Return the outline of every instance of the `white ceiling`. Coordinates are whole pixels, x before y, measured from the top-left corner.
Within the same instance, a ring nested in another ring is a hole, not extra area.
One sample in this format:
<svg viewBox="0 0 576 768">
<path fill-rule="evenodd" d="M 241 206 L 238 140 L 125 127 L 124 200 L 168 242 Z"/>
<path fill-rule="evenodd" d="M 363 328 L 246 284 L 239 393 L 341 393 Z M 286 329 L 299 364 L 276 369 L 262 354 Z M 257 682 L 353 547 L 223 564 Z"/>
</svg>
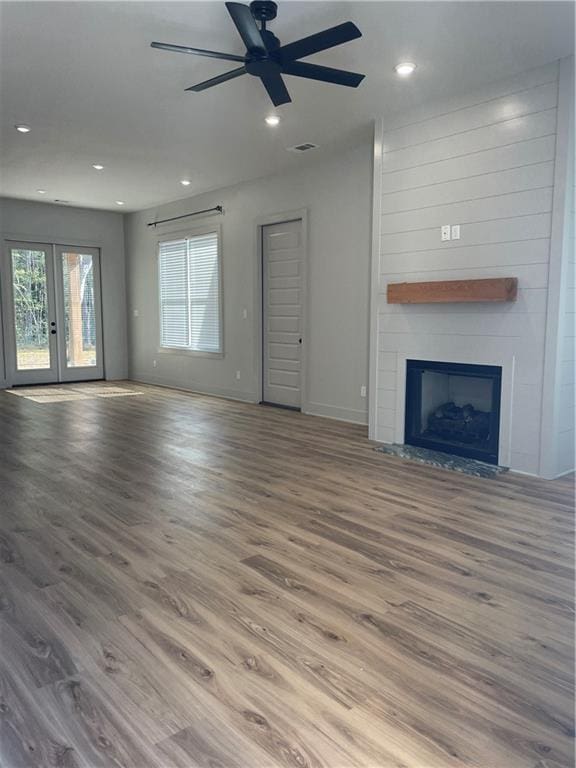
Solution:
<svg viewBox="0 0 576 768">
<path fill-rule="evenodd" d="M 544 64 L 574 52 L 574 5 L 569 2 L 279 2 L 279 16 L 270 28 L 285 43 L 350 19 L 363 31 L 363 38 L 312 57 L 310 61 L 364 72 L 368 77 L 357 90 L 285 77 L 294 102 L 277 109 L 283 123 L 273 130 L 264 124 L 264 117 L 274 111 L 258 79 L 246 76 L 201 93 L 184 92 L 185 87 L 235 67 L 225 62 L 150 49 L 149 42 L 156 40 L 244 54 L 242 43 L 222 2 L 0 2 L 0 195 L 29 199 L 66 200 L 75 205 L 119 210 L 114 201 L 125 200 L 124 210 L 135 210 L 276 172 L 308 161 L 285 148 L 307 140 L 322 145 L 317 154 L 334 151 L 367 132 L 375 115 L 395 113 L 417 103 L 465 91 L 477 85 Z M 414 60 L 419 67 L 412 79 L 400 80 L 392 68 L 400 60 Z M 15 123 L 28 123 L 33 129 L 26 135 L 15 132 Z M 178 181 L 187 176 L 193 183 L 185 189 Z M 105 164 L 104 172 L 93 171 L 92 163 Z M 48 191 L 43 197 L 36 194 L 39 187 Z"/>
</svg>

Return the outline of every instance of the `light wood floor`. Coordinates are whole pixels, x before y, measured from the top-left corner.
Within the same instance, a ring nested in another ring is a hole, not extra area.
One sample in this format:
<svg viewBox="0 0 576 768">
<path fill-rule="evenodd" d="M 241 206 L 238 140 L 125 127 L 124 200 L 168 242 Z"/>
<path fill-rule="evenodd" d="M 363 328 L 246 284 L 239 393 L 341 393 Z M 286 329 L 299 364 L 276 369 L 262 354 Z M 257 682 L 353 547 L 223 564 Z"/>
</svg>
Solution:
<svg viewBox="0 0 576 768">
<path fill-rule="evenodd" d="M 475 479 L 377 454 L 360 427 L 269 408 L 241 404 L 138 385 L 141 396 L 42 405 L 0 392 L 0 721 L 1 766 L 177 768 L 556 768 L 572 766 L 573 532 L 571 479 L 546 483 L 509 475 L 497 480 Z"/>
</svg>

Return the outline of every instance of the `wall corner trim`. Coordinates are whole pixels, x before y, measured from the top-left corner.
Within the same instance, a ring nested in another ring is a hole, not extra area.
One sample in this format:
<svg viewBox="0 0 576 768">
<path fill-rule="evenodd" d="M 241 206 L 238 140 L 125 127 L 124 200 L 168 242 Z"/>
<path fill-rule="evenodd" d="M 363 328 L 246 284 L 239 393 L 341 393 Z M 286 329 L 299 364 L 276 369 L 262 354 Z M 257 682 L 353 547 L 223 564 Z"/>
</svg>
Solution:
<svg viewBox="0 0 576 768">
<path fill-rule="evenodd" d="M 377 428 L 378 367 L 378 301 L 380 266 L 380 245 L 382 218 L 381 214 L 382 204 L 383 135 L 384 129 L 383 119 L 377 119 L 374 126 L 373 166 L 372 220 L 371 261 L 371 273 L 369 341 L 369 394 L 368 411 L 369 439 L 375 440 Z"/>
<path fill-rule="evenodd" d="M 558 403 L 557 388 L 559 377 L 560 318 L 563 304 L 561 287 L 566 258 L 564 241 L 570 178 L 570 164 L 574 162 L 574 55 L 560 60 L 559 65 L 556 150 L 554 168 L 554 180 L 550 245 L 545 339 L 540 442 L 539 475 L 545 479 L 553 479 L 557 476 L 555 439 L 558 422 Z"/>
</svg>

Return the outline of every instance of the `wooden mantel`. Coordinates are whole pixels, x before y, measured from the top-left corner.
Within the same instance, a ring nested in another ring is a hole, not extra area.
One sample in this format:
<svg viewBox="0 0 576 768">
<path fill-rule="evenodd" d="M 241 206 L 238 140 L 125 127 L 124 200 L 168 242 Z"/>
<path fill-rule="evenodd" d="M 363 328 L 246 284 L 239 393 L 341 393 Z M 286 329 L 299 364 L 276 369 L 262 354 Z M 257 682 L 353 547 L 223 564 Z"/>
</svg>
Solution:
<svg viewBox="0 0 576 768">
<path fill-rule="evenodd" d="M 517 278 L 509 277 L 504 278 L 460 280 L 404 283 L 392 283 L 387 285 L 387 302 L 393 304 L 446 303 L 481 302 L 511 302 L 516 300 L 517 294 Z"/>
</svg>

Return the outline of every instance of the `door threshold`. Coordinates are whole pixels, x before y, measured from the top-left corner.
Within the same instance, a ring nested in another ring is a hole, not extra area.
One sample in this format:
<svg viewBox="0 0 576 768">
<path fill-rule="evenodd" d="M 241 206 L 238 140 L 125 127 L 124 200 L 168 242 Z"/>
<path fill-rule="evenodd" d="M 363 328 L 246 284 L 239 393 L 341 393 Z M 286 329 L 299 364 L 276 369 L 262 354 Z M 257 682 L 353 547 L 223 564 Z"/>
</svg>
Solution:
<svg viewBox="0 0 576 768">
<path fill-rule="evenodd" d="M 259 405 L 287 410 L 297 412 L 301 412 L 301 407 L 282 404 L 265 401 L 260 401 Z"/>
<path fill-rule="evenodd" d="M 96 382 L 96 383 L 106 381 L 104 378 L 99 378 L 95 379 L 84 379 L 60 381 L 60 380 L 49 382 L 45 382 L 19 383 L 10 385 L 10 388 L 19 388 L 42 387 L 52 387 L 73 384 L 89 383 Z"/>
</svg>

